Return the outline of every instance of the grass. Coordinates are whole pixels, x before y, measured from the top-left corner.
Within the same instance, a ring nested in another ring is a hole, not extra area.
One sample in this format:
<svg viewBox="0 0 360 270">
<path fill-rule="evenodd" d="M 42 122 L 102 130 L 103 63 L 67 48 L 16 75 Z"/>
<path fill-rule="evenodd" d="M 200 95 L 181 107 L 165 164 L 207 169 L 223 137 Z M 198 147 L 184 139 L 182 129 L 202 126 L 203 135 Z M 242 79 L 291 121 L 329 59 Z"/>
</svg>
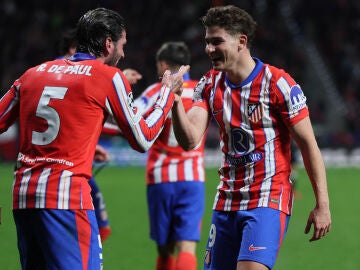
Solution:
<svg viewBox="0 0 360 270">
<path fill-rule="evenodd" d="M 294 209 L 287 234 L 276 264 L 274 270 L 317 270 L 321 269 L 332 270 L 349 270 L 360 269 L 360 259 L 358 255 L 360 250 L 360 243 L 358 233 L 359 225 L 360 201 L 358 195 L 360 188 L 360 168 L 328 168 L 327 171 L 333 223 L 331 232 L 322 240 L 315 242 L 309 242 L 310 235 L 303 234 L 309 212 L 314 206 L 313 194 L 304 169 L 300 169 L 298 179 L 297 187 L 302 196 L 295 201 Z M 146 189 L 144 181 L 145 168 L 133 167 L 105 167 L 98 176 L 97 181 L 104 195 L 113 232 L 103 246 L 104 264 L 105 269 L 118 270 L 126 270 L 131 269 L 148 270 L 155 269 L 155 260 L 156 254 L 155 243 L 149 239 L 148 232 L 149 228 L 145 196 L 146 196 Z M 16 245 L 16 233 L 11 211 L 12 165 L 0 165 L 0 205 L 2 205 L 2 223 L 0 227 L 0 264 L 2 270 L 20 270 L 18 253 Z M 202 237 L 197 249 L 198 269 L 202 269 L 203 258 L 210 221 L 212 202 L 218 180 L 216 169 L 207 169 L 206 198 L 206 211 L 203 221 L 203 230 Z"/>
</svg>

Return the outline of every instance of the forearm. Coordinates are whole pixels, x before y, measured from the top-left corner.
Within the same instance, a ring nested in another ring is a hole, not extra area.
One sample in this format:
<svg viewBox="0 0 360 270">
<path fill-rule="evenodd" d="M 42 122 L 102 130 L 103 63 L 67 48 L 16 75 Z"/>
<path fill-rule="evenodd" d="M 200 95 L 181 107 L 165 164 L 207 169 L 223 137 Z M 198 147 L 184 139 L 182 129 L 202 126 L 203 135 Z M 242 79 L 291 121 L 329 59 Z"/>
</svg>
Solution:
<svg viewBox="0 0 360 270">
<path fill-rule="evenodd" d="M 327 185 L 326 174 L 325 166 L 319 149 L 316 144 L 316 147 L 305 146 L 300 148 L 302 153 L 304 164 L 308 175 L 311 182 L 314 193 L 316 199 L 316 203 L 318 207 L 329 207 L 329 201 Z"/>
<path fill-rule="evenodd" d="M 177 140 L 180 146 L 185 150 L 190 150 L 196 147 L 201 140 L 202 135 L 197 132 L 197 129 L 189 119 L 183 105 L 181 99 L 175 99 L 172 109 L 172 120 L 174 132 Z"/>
</svg>

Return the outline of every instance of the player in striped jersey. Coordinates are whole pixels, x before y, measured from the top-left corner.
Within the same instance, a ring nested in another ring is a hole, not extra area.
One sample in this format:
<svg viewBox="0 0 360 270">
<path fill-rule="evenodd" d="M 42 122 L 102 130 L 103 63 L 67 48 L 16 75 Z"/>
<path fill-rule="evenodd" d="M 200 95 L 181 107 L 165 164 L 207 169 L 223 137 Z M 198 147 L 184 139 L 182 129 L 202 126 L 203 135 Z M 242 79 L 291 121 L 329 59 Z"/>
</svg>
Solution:
<svg viewBox="0 0 360 270">
<path fill-rule="evenodd" d="M 220 130 L 220 144 L 222 151 L 222 164 L 219 170 L 220 181 L 213 207 L 213 217 L 205 256 L 204 269 L 231 270 L 251 270 L 272 269 L 285 234 L 292 209 L 293 193 L 290 177 L 290 142 L 292 136 L 299 147 L 314 191 L 316 202 L 314 209 L 310 213 L 305 230 L 307 234 L 313 225 L 314 230 L 310 241 L 317 240 L 325 236 L 330 229 L 331 223 L 325 168 L 312 128 L 305 97 L 299 85 L 285 71 L 265 63 L 251 56 L 250 49 L 255 33 L 256 23 L 248 13 L 235 6 L 212 7 L 202 19 L 205 29 L 206 51 L 214 68 L 204 75 L 195 89 L 193 107 L 186 113 L 179 95 L 175 99 L 172 114 L 174 129 L 178 142 L 186 149 L 192 149 L 199 143 L 210 121 L 210 117 L 215 118 Z"/>
<path fill-rule="evenodd" d="M 204 183 L 205 179 L 204 164 L 204 140 L 203 138 L 194 150 L 184 151 L 178 144 L 173 132 L 171 114 L 166 121 L 164 129 L 149 151 L 147 159 L 146 172 L 147 195 L 148 209 L 150 221 L 150 236 L 157 244 L 158 255 L 156 269 L 161 270 L 196 270 L 197 264 L 195 253 L 196 244 L 200 239 L 201 222 L 204 209 Z M 158 50 L 156 56 L 157 73 L 160 77 L 168 69 L 176 73 L 181 65 L 188 65 L 190 61 L 190 51 L 184 42 L 166 42 Z M 160 93 L 161 83 L 155 83 L 147 88 L 135 102 L 140 110 L 147 113 L 154 104 Z M 191 80 L 188 72 L 184 77 L 183 89 L 181 97 L 186 111 L 191 107 L 193 92 L 197 81 Z"/>
<path fill-rule="evenodd" d="M 15 169 L 15 177 L 13 187 L 13 213 L 18 235 L 18 245 L 22 269 L 102 269 L 102 255 L 100 239 L 88 182 L 92 174 L 91 170 L 96 146 L 103 124 L 109 115 L 113 116 L 132 148 L 141 152 L 147 151 L 154 142 L 162 129 L 174 100 L 174 95 L 171 90 L 182 86 L 182 77 L 189 67 L 181 67 L 178 73 L 173 75 L 165 71 L 161 92 L 151 112 L 146 118 L 142 117 L 133 102 L 131 88 L 123 73 L 116 66 L 119 60 L 124 57 L 123 48 L 126 42 L 126 31 L 123 18 L 116 12 L 102 8 L 89 11 L 80 18 L 77 27 L 77 53 L 68 59 L 62 59 L 46 62 L 28 70 L 16 81 L 0 101 L 0 133 L 4 133 L 18 118 L 20 131 L 19 142 L 19 152 Z"/>
</svg>

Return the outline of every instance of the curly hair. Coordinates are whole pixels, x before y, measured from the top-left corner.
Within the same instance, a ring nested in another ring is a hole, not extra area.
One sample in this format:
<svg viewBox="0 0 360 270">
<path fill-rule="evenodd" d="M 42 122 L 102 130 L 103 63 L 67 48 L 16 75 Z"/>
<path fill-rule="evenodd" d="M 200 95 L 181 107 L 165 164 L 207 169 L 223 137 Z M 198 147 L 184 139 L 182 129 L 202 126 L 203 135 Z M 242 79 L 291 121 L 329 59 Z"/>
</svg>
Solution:
<svg viewBox="0 0 360 270">
<path fill-rule="evenodd" d="M 207 12 L 201 19 L 202 22 L 205 27 L 206 28 L 214 26 L 218 26 L 225 29 L 229 33 L 232 35 L 239 34 L 243 34 L 247 36 L 248 42 L 248 47 L 250 47 L 255 35 L 256 28 L 257 24 L 250 14 L 244 10 L 232 5 L 228 5 L 226 6 L 218 6 L 210 8 Z"/>
</svg>

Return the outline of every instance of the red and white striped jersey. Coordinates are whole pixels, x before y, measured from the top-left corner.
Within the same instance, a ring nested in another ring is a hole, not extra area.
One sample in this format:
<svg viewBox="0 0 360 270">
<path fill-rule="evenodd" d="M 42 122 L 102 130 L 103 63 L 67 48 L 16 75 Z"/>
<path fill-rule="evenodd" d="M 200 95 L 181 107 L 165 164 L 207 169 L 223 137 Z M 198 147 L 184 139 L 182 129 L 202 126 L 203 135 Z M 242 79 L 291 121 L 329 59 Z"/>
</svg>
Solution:
<svg viewBox="0 0 360 270">
<path fill-rule="evenodd" d="M 220 143 L 223 159 L 219 170 L 220 180 L 213 208 L 217 210 L 228 211 L 246 210 L 261 207 L 268 207 L 280 210 L 288 214 L 291 213 L 293 199 L 292 184 L 290 180 L 290 135 L 288 127 L 294 125 L 309 115 L 305 97 L 300 87 L 286 72 L 255 59 L 256 67 L 245 81 L 239 85 L 234 85 L 229 82 L 224 72 L 212 70 L 205 74 L 195 89 L 194 98 L 194 105 L 203 107 L 213 116 L 218 124 L 220 132 Z"/>
<path fill-rule="evenodd" d="M 93 209 L 89 186 L 87 182 L 92 173 L 91 169 L 96 145 L 104 123 L 108 116 L 112 114 L 124 136 L 135 150 L 142 152 L 147 151 L 161 131 L 174 99 L 174 94 L 167 88 L 163 87 L 154 108 L 145 120 L 134 105 L 130 86 L 120 70 L 102 63 L 85 54 L 76 54 L 73 61 L 67 60 L 56 60 L 44 63 L 28 70 L 14 83 L 10 89 L 0 101 L 0 133 L 4 132 L 18 117 L 20 130 L 19 139 L 19 152 L 15 172 L 15 178 L 13 188 L 13 209 L 36 208 L 69 209 Z"/>
<path fill-rule="evenodd" d="M 173 131 L 172 122 L 170 113 L 162 132 L 148 152 L 146 174 L 146 182 L 148 185 L 168 182 L 187 181 L 205 181 L 204 164 L 204 149 L 205 139 L 204 137 L 196 149 L 188 151 L 183 150 L 178 144 Z M 150 86 L 143 92 L 141 96 L 136 99 L 135 102 L 139 110 L 145 113 L 152 107 L 158 96 L 161 85 L 159 82 Z M 182 101 L 186 111 L 190 109 L 192 105 L 192 98 L 197 81 L 189 80 L 184 79 L 182 97 Z"/>
</svg>

